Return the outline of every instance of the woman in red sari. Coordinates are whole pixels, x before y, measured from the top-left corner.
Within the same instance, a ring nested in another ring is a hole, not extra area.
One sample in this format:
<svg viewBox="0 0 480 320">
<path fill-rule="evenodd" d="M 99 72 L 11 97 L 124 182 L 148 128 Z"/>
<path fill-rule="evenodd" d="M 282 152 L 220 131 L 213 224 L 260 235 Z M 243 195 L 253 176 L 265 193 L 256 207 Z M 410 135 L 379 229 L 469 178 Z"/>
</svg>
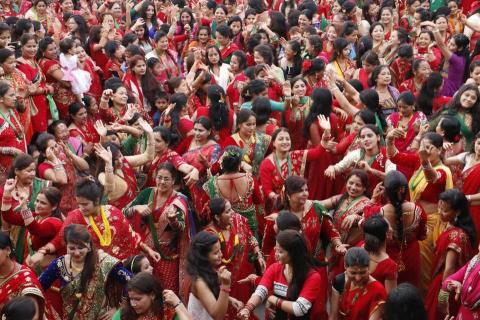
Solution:
<svg viewBox="0 0 480 320">
<path fill-rule="evenodd" d="M 336 254 L 343 255 L 346 251 L 346 245 L 342 244 L 340 236 L 325 208 L 321 202 L 308 200 L 309 193 L 306 180 L 302 177 L 293 175 L 287 178 L 285 182 L 284 202 L 283 207 L 297 216 L 300 220 L 302 227 L 302 232 L 310 246 L 312 256 L 319 262 L 326 262 L 325 251 L 326 244 L 331 244 L 332 249 Z M 319 294 L 317 306 L 313 312 L 322 319 L 326 319 L 326 309 L 327 294 L 326 290 L 322 290 Z M 317 270 L 322 277 L 322 281 L 319 286 L 326 289 L 328 281 L 326 268 L 318 267 Z"/>
<path fill-rule="evenodd" d="M 439 211 L 442 221 L 447 224 L 445 229 L 440 235 L 436 243 L 435 254 L 432 267 L 432 280 L 425 300 L 425 304 L 428 311 L 428 320 L 434 320 L 442 318 L 437 309 L 439 296 L 443 281 L 458 270 L 468 261 L 472 254 L 472 248 L 475 246 L 476 238 L 475 230 L 470 216 L 468 200 L 462 192 L 457 189 L 451 189 L 440 194 L 439 207 Z"/>
<path fill-rule="evenodd" d="M 147 174 L 147 178 L 146 187 L 153 187 L 156 185 L 155 180 L 155 174 L 159 166 L 163 163 L 168 161 L 168 162 L 172 163 L 176 170 L 184 174 L 184 179 L 187 186 L 198 181 L 199 177 L 198 169 L 191 165 L 185 162 L 183 158 L 175 151 L 171 150 L 169 147 L 172 141 L 172 134 L 167 128 L 160 126 L 153 128 L 153 133 L 155 141 L 155 156 L 152 162 L 146 166 Z"/>
<path fill-rule="evenodd" d="M 203 188 L 203 185 L 207 179 L 207 170 L 218 161 L 221 151 L 220 145 L 211 138 L 212 126 L 210 120 L 205 117 L 201 117 L 194 122 L 193 135 L 186 137 L 176 149 L 177 152 L 182 155 L 184 161 L 197 169 L 200 175 L 198 182 L 190 186 L 190 191 L 196 212 L 201 213 L 208 198 Z"/>
<path fill-rule="evenodd" d="M 276 238 L 277 242 L 276 248 L 279 261 L 273 264 L 267 269 L 255 291 L 250 298 L 243 309 L 238 313 L 238 318 L 244 320 L 249 319 L 254 309 L 263 302 L 267 301 L 267 308 L 274 310 L 274 315 L 270 313 L 270 318 L 288 319 L 293 318 L 320 319 L 315 312 L 317 304 L 322 304 L 325 302 L 318 299 L 320 291 L 322 291 L 326 288 L 318 284 L 325 280 L 316 270 L 316 263 L 309 252 L 307 242 L 303 235 L 297 231 L 291 230 L 280 231 Z M 301 273 L 303 277 L 298 276 Z"/>
<path fill-rule="evenodd" d="M 57 143 L 53 134 L 43 133 L 37 139 L 37 146 L 40 153 L 38 160 L 38 174 L 39 178 L 49 181 L 61 188 L 63 197 L 60 206 L 61 211 L 67 214 L 72 210 L 76 209 L 77 205 L 74 198 L 74 188 L 77 178 L 77 172 L 88 171 L 89 167 L 87 162 L 83 158 L 78 156 L 68 147 L 63 142 Z"/>
<path fill-rule="evenodd" d="M 332 308 L 331 313 L 337 316 L 338 319 L 345 320 L 370 320 L 381 319 L 383 312 L 383 306 L 387 297 L 387 294 L 383 285 L 372 277 L 369 272 L 369 256 L 365 249 L 355 247 L 348 250 L 345 256 L 345 261 L 346 273 L 337 276 L 333 284 L 332 301 Z"/>
<path fill-rule="evenodd" d="M 140 235 L 134 231 L 122 212 L 116 208 L 109 205 L 101 205 L 101 200 L 103 196 L 103 189 L 102 185 L 91 177 L 85 177 L 78 181 L 76 185 L 76 200 L 80 208 L 73 211 L 71 211 L 65 219 L 61 229 L 52 240 L 38 250 L 34 255 L 27 258 L 27 264 L 32 267 L 38 264 L 48 254 L 60 253 L 65 252 L 64 235 L 64 228 L 71 224 L 80 224 L 86 226 L 91 235 L 95 247 L 102 250 L 118 259 L 123 260 L 140 251 L 145 252 L 153 261 L 158 262 L 161 255 L 143 242 Z"/>
<path fill-rule="evenodd" d="M 386 251 L 386 244 L 387 234 L 389 230 L 389 224 L 381 215 L 374 215 L 366 220 L 363 226 L 364 237 L 365 239 L 364 247 L 370 255 L 369 271 L 372 277 L 384 285 L 387 293 L 388 293 L 397 287 L 398 269 L 397 263 L 392 259 L 391 259 Z"/>
<path fill-rule="evenodd" d="M 52 313 L 41 286 L 35 273 L 29 268 L 16 262 L 13 258 L 13 248 L 12 243 L 7 233 L 0 232 L 0 250 L 2 257 L 0 264 L 1 270 L 5 270 L 0 275 L 0 307 L 3 307 L 4 304 L 11 299 L 22 296 L 29 296 L 34 300 L 38 308 L 39 314 L 39 319 L 56 319 Z"/>
<path fill-rule="evenodd" d="M 346 178 L 346 183 L 344 187 L 346 191 L 342 194 L 320 201 L 323 206 L 328 210 L 333 209 L 333 223 L 336 229 L 340 234 L 340 238 L 342 242 L 351 246 L 359 246 L 363 239 L 361 230 L 358 224 L 362 218 L 364 208 L 368 203 L 370 199 L 366 195 L 368 187 L 368 175 L 362 170 L 355 169 L 350 172 Z M 331 263 L 335 264 L 331 267 L 332 276 L 336 276 L 344 271 L 344 265 L 343 256 L 333 252 L 331 259 Z"/>
<path fill-rule="evenodd" d="M 291 151 L 292 145 L 289 132 L 286 128 L 279 128 L 273 133 L 272 138 L 273 152 L 263 160 L 260 166 L 260 181 L 263 193 L 266 200 L 266 209 L 267 213 L 271 213 L 275 207 L 275 205 L 280 203 L 280 194 L 286 179 L 292 175 L 304 176 L 306 166 L 308 161 L 316 160 L 325 154 L 325 149 L 320 145 L 315 148 L 306 150 L 297 150 Z M 327 133 L 330 125 L 328 119 L 324 119 L 320 121 L 320 125 L 324 130 Z"/>
<path fill-rule="evenodd" d="M 243 150 L 243 157 L 241 166 L 244 171 L 251 172 L 254 176 L 258 175 L 260 165 L 264 158 L 269 147 L 271 138 L 267 135 L 260 132 L 256 131 L 256 120 L 255 113 L 249 109 L 242 109 L 238 114 L 236 121 L 237 129 L 236 133 L 222 140 L 220 140 L 223 148 L 232 145 L 237 146 Z"/>
<path fill-rule="evenodd" d="M 439 134 L 431 132 L 425 134 L 420 142 L 420 148 L 417 153 L 403 153 L 399 152 L 394 145 L 394 140 L 398 137 L 403 136 L 403 131 L 396 129 L 392 129 L 387 135 L 387 153 L 389 158 L 394 163 L 401 163 L 415 171 L 409 182 L 410 200 L 423 208 L 427 215 L 427 227 L 430 232 L 427 234 L 427 238 L 420 243 L 421 259 L 421 265 L 420 269 L 421 277 L 421 286 L 422 290 L 426 290 L 431 280 L 431 267 L 434 251 L 433 253 L 435 243 L 438 237 L 445 227 L 445 223 L 441 222 L 438 212 L 438 202 L 440 193 L 453 187 L 453 181 L 450 169 L 442 163 L 441 152 L 442 152 L 443 140 Z"/>
<path fill-rule="evenodd" d="M 373 215 L 379 214 L 385 218 L 393 232 L 392 237 L 387 240 L 386 252 L 396 263 L 398 267 L 398 283 L 409 282 L 416 286 L 419 281 L 419 275 L 409 270 L 420 270 L 420 252 L 419 241 L 425 239 L 427 231 L 426 226 L 427 217 L 422 207 L 412 202 L 406 201 L 408 189 L 408 182 L 404 175 L 397 171 L 392 171 L 386 175 L 383 185 L 378 185 L 375 189 L 371 201 L 372 204 L 366 207 L 364 211 L 364 219 L 366 220 Z M 386 204 L 382 205 L 382 194 L 385 198 Z"/>
<path fill-rule="evenodd" d="M 139 124 L 148 137 L 147 147 L 144 153 L 137 155 L 127 156 L 123 156 L 118 146 L 111 142 L 107 142 L 103 146 L 99 144 L 95 145 L 95 151 L 98 157 L 105 162 L 102 169 L 100 168 L 98 177 L 100 182 L 105 186 L 106 194 L 108 198 L 108 203 L 120 209 L 122 209 L 136 197 L 138 192 L 137 180 L 134 169 L 148 163 L 154 159 L 154 145 L 153 130 L 145 120 L 139 117 Z"/>
<path fill-rule="evenodd" d="M 16 68 L 17 65 L 14 52 L 4 48 L 0 50 L 0 66 L 4 72 L 4 79 L 8 81 L 16 93 L 18 102 L 23 105 L 24 111 L 18 115 L 25 134 L 26 142 L 29 143 L 33 134 L 33 130 L 31 118 L 34 113 L 35 115 L 36 109 L 32 97 L 39 89 L 29 81 L 27 79 L 24 73 L 23 73 Z"/>
<path fill-rule="evenodd" d="M 254 262 L 258 264 L 263 272 L 265 269 L 265 261 L 257 240 L 250 230 L 247 219 L 234 211 L 229 201 L 222 198 L 215 198 L 209 201 L 210 212 L 212 217 L 212 222 L 206 227 L 205 231 L 211 232 L 219 237 L 222 253 L 222 265 L 226 266 L 231 273 L 231 281 L 232 281 L 230 297 L 241 301 L 243 304 L 247 302 L 252 292 L 252 287 L 248 284 L 238 282 L 243 279 L 254 272 L 254 265 L 251 261 L 250 256 L 254 256 Z M 237 311 L 234 307 L 229 307 L 227 315 L 225 319 L 236 319 Z"/>
<path fill-rule="evenodd" d="M 359 136 L 361 144 L 361 148 L 350 152 L 340 161 L 334 165 L 329 166 L 325 172 L 325 176 L 332 179 L 337 175 L 353 168 L 363 169 L 368 175 L 369 186 L 368 191 L 372 191 L 375 186 L 384 179 L 385 173 L 396 168 L 387 158 L 385 148 L 381 146 L 380 140 L 381 138 L 379 129 L 374 125 L 366 125 L 359 130 Z"/>
<path fill-rule="evenodd" d="M 462 165 L 463 169 L 462 173 L 463 177 L 463 186 L 462 191 L 466 196 L 470 204 L 470 209 L 471 215 L 477 236 L 480 235 L 480 132 L 474 138 L 470 152 L 465 152 L 453 157 L 445 159 L 445 163 L 448 165 Z"/>
<path fill-rule="evenodd" d="M 194 220 L 188 205 L 187 198 L 182 194 L 174 190 L 176 171 L 171 163 L 165 162 L 160 165 L 156 172 L 156 187 L 145 189 L 131 202 L 122 210 L 129 219 L 133 229 L 141 234 L 146 244 L 156 249 L 160 254 L 161 260 L 157 262 L 152 261 L 154 275 L 159 278 L 163 288 L 169 289 L 186 299 L 188 295 L 188 286 L 186 282 L 186 256 L 191 237 L 195 231 Z"/>
<path fill-rule="evenodd" d="M 127 104 L 129 98 L 127 89 L 119 79 L 113 77 L 106 81 L 105 82 L 104 87 L 105 89 L 102 94 L 99 105 L 100 116 L 102 121 L 106 124 L 118 123 L 122 124 L 126 124 L 127 120 L 130 120 L 135 112 L 139 113 L 146 119 L 150 119 L 147 113 L 136 105 Z"/>
<path fill-rule="evenodd" d="M 35 37 L 29 34 L 26 34 L 21 37 L 21 45 L 22 57 L 17 59 L 17 69 L 24 73 L 27 79 L 37 86 L 35 93 L 32 97 L 35 106 L 38 112 L 32 118 L 32 123 L 34 132 L 44 132 L 47 128 L 47 121 L 50 117 L 49 113 L 50 113 L 48 104 L 46 94 L 52 94 L 54 91 L 53 87 L 47 84 L 41 68 L 35 59 L 37 52 L 37 43 Z"/>
<path fill-rule="evenodd" d="M 59 112 L 60 118 L 64 119 L 68 119 L 68 106 L 78 100 L 71 90 L 71 82 L 63 80 L 64 75 L 58 59 L 58 52 L 56 43 L 52 38 L 46 37 L 40 41 L 37 57 L 40 57 L 38 62 L 42 71 L 46 78 L 46 83 L 54 89 L 52 93 L 55 104 Z"/>
<path fill-rule="evenodd" d="M 85 149 L 91 150 L 94 143 L 100 143 L 100 138 L 95 128 L 92 120 L 88 116 L 87 110 L 83 103 L 76 102 L 69 105 L 68 110 L 70 118 L 72 121 L 68 128 L 70 136 L 78 138 L 83 144 Z"/>
<path fill-rule="evenodd" d="M 63 224 L 61 213 L 59 209 L 61 194 L 57 188 L 51 187 L 44 187 L 38 194 L 35 203 L 35 209 L 33 213 L 27 205 L 28 199 L 24 198 L 19 207 L 21 215 L 15 212 L 16 207 L 12 206 L 13 202 L 12 192 L 15 188 L 16 182 L 14 179 L 9 179 L 5 184 L 1 207 L 3 220 L 11 225 L 22 226 L 26 226 L 26 231 L 23 238 L 24 244 L 24 258 L 34 254 L 38 249 L 53 239 L 60 230 Z M 55 290 L 48 290 L 46 295 L 52 305 L 60 315 L 62 311 L 62 307 L 61 298 Z M 55 255 L 48 255 L 43 260 L 35 271 L 39 275 L 55 257 Z"/>
<path fill-rule="evenodd" d="M 411 151 L 411 145 L 416 135 L 415 126 L 424 126 L 427 122 L 427 117 L 420 111 L 415 111 L 415 96 L 410 92 L 405 92 L 400 94 L 397 100 L 397 104 L 398 112 L 394 112 L 387 117 L 387 125 L 391 128 L 399 128 L 405 133 L 405 137 L 395 139 L 395 146 L 400 152 Z"/>
<path fill-rule="evenodd" d="M 18 112 L 15 110 L 15 106 L 17 99 L 14 89 L 8 82 L 1 82 L 0 85 L 0 126 L 2 129 L 0 133 L 0 184 L 4 183 L 7 177 L 7 173 L 11 166 L 15 157 L 20 154 L 26 152 L 26 146 L 25 135 L 20 121 Z"/>
</svg>

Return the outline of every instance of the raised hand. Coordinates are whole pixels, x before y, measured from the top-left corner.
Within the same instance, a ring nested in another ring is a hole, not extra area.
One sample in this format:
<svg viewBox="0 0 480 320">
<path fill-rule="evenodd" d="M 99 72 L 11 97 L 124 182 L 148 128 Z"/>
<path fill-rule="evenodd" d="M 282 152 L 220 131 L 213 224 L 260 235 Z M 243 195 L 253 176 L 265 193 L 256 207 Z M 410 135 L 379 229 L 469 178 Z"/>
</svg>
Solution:
<svg viewBox="0 0 480 320">
<path fill-rule="evenodd" d="M 153 129 L 143 118 L 139 118 L 138 121 L 139 124 L 143 131 L 147 133 L 153 133 Z"/>
<path fill-rule="evenodd" d="M 323 115 L 318 115 L 317 117 L 319 125 L 323 130 L 331 130 L 331 125 L 328 117 L 326 117 Z"/>
<path fill-rule="evenodd" d="M 100 120 L 96 120 L 94 124 L 94 127 L 97 132 L 101 137 L 105 137 L 107 133 L 107 129 L 103 122 Z"/>
<path fill-rule="evenodd" d="M 104 161 L 105 163 L 110 164 L 112 163 L 112 159 L 113 159 L 112 153 L 109 146 L 106 150 L 101 144 L 95 144 L 94 148 L 95 150 L 96 155 Z"/>
</svg>

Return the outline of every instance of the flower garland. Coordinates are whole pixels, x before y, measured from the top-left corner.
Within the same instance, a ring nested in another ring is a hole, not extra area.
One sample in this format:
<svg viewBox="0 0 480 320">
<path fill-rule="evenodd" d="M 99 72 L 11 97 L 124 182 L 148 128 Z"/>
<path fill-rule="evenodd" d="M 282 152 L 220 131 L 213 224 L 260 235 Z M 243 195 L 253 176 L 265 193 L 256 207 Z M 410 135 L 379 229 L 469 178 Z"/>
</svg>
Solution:
<svg viewBox="0 0 480 320">
<path fill-rule="evenodd" d="M 112 239 L 111 231 L 108 219 L 107 218 L 103 207 L 102 205 L 100 209 L 101 213 L 102 221 L 104 225 L 105 230 L 103 235 L 101 234 L 99 229 L 96 224 L 92 216 L 89 216 L 89 222 L 91 226 L 98 238 L 102 247 L 110 246 Z"/>
<path fill-rule="evenodd" d="M 232 254 L 229 259 L 226 259 L 222 258 L 222 263 L 227 264 L 231 263 L 239 249 L 239 238 L 238 234 L 235 234 L 234 241 L 234 247 L 232 253 Z M 225 239 L 222 232 L 219 232 L 218 235 L 221 246 L 222 252 L 225 247 Z"/>
</svg>

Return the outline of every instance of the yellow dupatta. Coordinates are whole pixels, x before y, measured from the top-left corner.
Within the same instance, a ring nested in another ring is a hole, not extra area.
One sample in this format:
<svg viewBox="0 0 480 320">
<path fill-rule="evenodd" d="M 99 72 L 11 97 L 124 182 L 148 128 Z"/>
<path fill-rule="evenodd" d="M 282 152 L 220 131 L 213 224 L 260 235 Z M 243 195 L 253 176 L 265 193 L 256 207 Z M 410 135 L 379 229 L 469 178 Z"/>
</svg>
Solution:
<svg viewBox="0 0 480 320">
<path fill-rule="evenodd" d="M 425 176 L 424 170 L 420 167 L 413 175 L 409 182 L 410 199 L 413 203 L 419 200 L 421 194 L 425 189 L 427 187 L 428 183 Z M 452 175 L 450 169 L 446 166 L 442 164 L 439 164 L 433 167 L 435 170 L 442 169 L 444 170 L 447 176 L 445 186 L 445 190 L 453 188 L 453 180 Z"/>
</svg>

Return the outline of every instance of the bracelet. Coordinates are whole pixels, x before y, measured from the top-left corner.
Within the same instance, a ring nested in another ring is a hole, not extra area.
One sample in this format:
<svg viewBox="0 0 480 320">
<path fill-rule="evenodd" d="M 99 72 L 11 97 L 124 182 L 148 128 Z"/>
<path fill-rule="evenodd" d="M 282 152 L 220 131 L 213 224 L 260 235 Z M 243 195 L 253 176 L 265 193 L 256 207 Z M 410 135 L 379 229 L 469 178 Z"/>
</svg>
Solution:
<svg viewBox="0 0 480 320">
<path fill-rule="evenodd" d="M 449 298 L 449 292 L 445 291 L 442 288 L 439 292 L 438 297 L 438 302 L 444 304 L 448 302 Z"/>
<path fill-rule="evenodd" d="M 175 309 L 182 304 L 182 301 L 180 301 L 172 307 L 174 308 L 172 309 Z"/>
<path fill-rule="evenodd" d="M 281 309 L 281 306 L 283 302 L 283 300 L 279 298 L 277 298 L 275 305 L 277 309 Z"/>
<path fill-rule="evenodd" d="M 471 199 L 471 195 L 466 195 L 466 198 L 470 203 Z"/>
<path fill-rule="evenodd" d="M 246 309 L 250 312 L 251 312 L 255 309 L 255 305 L 252 304 L 254 303 L 248 302 L 247 302 L 244 307 Z"/>
<path fill-rule="evenodd" d="M 228 294 L 231 292 L 231 288 L 223 285 L 221 285 L 220 288 L 220 290 Z"/>
</svg>

